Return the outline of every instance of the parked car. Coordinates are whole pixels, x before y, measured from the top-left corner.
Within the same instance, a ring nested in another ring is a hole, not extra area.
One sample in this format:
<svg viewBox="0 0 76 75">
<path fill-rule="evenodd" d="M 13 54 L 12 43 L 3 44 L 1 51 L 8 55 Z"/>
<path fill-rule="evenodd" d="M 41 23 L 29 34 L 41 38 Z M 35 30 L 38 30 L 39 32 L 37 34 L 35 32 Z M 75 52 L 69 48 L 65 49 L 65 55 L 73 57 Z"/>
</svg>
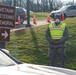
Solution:
<svg viewBox="0 0 76 75">
<path fill-rule="evenodd" d="M 53 18 L 55 18 L 56 15 L 58 15 L 62 16 L 63 13 L 65 18 L 68 17 L 76 17 L 76 5 L 67 5 L 62 7 L 58 10 L 54 11 L 53 10 L 50 14 L 50 16 Z"/>
<path fill-rule="evenodd" d="M 20 16 L 21 25 L 22 23 L 23 25 L 24 20 L 28 19 L 27 18 L 27 13 L 26 9 L 20 7 L 16 7 L 16 22 L 18 22 L 18 16 Z"/>
<path fill-rule="evenodd" d="M 74 70 L 67 69 L 63 68 L 54 67 L 50 66 L 44 66 L 33 64 L 24 63 L 11 56 L 9 53 L 10 52 L 4 49 L 0 49 L 0 75 L 76 75 L 76 71 Z"/>
</svg>

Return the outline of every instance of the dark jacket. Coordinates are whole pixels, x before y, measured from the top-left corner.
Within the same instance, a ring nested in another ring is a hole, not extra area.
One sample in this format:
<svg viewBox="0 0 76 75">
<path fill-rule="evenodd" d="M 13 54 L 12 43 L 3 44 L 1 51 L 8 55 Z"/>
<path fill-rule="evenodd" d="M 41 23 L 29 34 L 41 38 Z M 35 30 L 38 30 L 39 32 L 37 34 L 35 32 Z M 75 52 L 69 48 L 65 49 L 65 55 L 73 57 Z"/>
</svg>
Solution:
<svg viewBox="0 0 76 75">
<path fill-rule="evenodd" d="M 49 46 L 52 47 L 65 47 L 65 42 L 68 40 L 69 36 L 68 29 L 66 25 L 64 32 L 63 37 L 59 40 L 57 45 L 55 45 L 53 44 L 54 40 L 52 39 L 50 35 L 50 31 L 49 27 L 47 28 L 46 33 L 46 38 L 49 43 Z"/>
</svg>

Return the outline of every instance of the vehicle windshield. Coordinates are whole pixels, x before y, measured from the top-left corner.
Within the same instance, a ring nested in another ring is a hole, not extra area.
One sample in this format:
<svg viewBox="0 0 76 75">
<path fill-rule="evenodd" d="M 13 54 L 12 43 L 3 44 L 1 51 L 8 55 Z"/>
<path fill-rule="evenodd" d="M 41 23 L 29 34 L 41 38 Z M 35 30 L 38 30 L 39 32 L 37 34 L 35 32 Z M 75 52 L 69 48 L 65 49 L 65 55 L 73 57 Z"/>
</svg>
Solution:
<svg viewBox="0 0 76 75">
<path fill-rule="evenodd" d="M 69 6 L 64 6 L 59 9 L 61 11 L 62 11 L 66 10 Z"/>
<path fill-rule="evenodd" d="M 7 56 L 1 51 L 0 52 L 0 66 L 11 66 L 17 64 Z"/>
</svg>

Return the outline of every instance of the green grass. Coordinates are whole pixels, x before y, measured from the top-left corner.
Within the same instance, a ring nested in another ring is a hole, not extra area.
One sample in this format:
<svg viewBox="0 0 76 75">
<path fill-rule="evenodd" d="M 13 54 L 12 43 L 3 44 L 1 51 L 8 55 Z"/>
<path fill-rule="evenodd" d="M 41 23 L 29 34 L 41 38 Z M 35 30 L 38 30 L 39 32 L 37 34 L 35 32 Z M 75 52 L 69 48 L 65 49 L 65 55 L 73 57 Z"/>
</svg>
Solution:
<svg viewBox="0 0 76 75">
<path fill-rule="evenodd" d="M 45 12 L 39 12 L 41 13 L 37 12 L 35 13 L 31 13 L 30 16 L 32 21 L 33 18 L 35 14 L 36 19 L 39 20 L 46 20 L 48 15 L 50 14 L 47 12 L 43 13 Z"/>
<path fill-rule="evenodd" d="M 6 45 L 6 49 L 8 49 L 13 56 L 22 61 L 29 63 L 39 64 L 44 65 L 48 65 L 49 61 L 48 56 L 48 48 L 49 50 L 48 46 L 48 42 L 46 41 L 45 34 L 46 30 L 48 26 L 49 25 L 43 25 L 45 26 L 40 26 L 28 28 L 12 32 L 11 33 L 10 42 L 7 42 Z M 64 21 L 65 23 L 66 21 L 69 31 L 69 33 L 70 37 L 66 44 L 67 44 L 66 51 L 67 58 L 66 59 L 66 66 L 67 68 L 76 70 L 76 32 L 75 34 L 76 26 L 76 18 L 71 18 L 69 19 L 69 18 Z"/>
<path fill-rule="evenodd" d="M 67 43 L 67 49 L 66 47 L 67 52 L 66 50 L 67 56 L 67 62 L 66 60 L 67 66 L 68 68 L 75 69 L 76 71 L 76 32 L 75 34 L 76 26 L 76 18 L 70 18 L 69 20 L 69 18 L 64 21 L 67 23 L 69 31 L 69 39 Z"/>
<path fill-rule="evenodd" d="M 7 49 L 10 50 L 11 54 L 22 61 L 30 63 L 43 64 L 47 64 L 48 62 L 48 53 L 47 55 L 48 51 L 48 49 L 47 45 L 48 47 L 47 42 L 45 36 L 45 34 L 46 26 L 42 26 L 40 27 L 28 28 L 24 29 L 21 31 L 11 32 L 11 36 L 10 40 L 11 38 L 10 42 L 7 43 Z M 42 30 L 44 31 L 40 32 L 42 28 Z"/>
</svg>

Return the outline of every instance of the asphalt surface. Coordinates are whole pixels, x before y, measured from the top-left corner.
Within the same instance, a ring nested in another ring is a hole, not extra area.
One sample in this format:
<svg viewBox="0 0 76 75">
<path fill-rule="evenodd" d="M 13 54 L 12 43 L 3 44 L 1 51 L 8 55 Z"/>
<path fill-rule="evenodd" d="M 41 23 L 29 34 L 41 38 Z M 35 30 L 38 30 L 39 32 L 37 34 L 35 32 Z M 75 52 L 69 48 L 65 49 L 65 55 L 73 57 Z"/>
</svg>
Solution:
<svg viewBox="0 0 76 75">
<path fill-rule="evenodd" d="M 27 21 L 24 21 L 24 23 L 19 25 L 16 21 L 15 28 L 11 29 L 11 31 L 19 30 L 22 29 L 26 28 Z M 33 23 L 33 21 L 30 21 L 31 26 L 37 26 L 49 24 L 46 20 L 38 20 L 36 24 Z"/>
</svg>

